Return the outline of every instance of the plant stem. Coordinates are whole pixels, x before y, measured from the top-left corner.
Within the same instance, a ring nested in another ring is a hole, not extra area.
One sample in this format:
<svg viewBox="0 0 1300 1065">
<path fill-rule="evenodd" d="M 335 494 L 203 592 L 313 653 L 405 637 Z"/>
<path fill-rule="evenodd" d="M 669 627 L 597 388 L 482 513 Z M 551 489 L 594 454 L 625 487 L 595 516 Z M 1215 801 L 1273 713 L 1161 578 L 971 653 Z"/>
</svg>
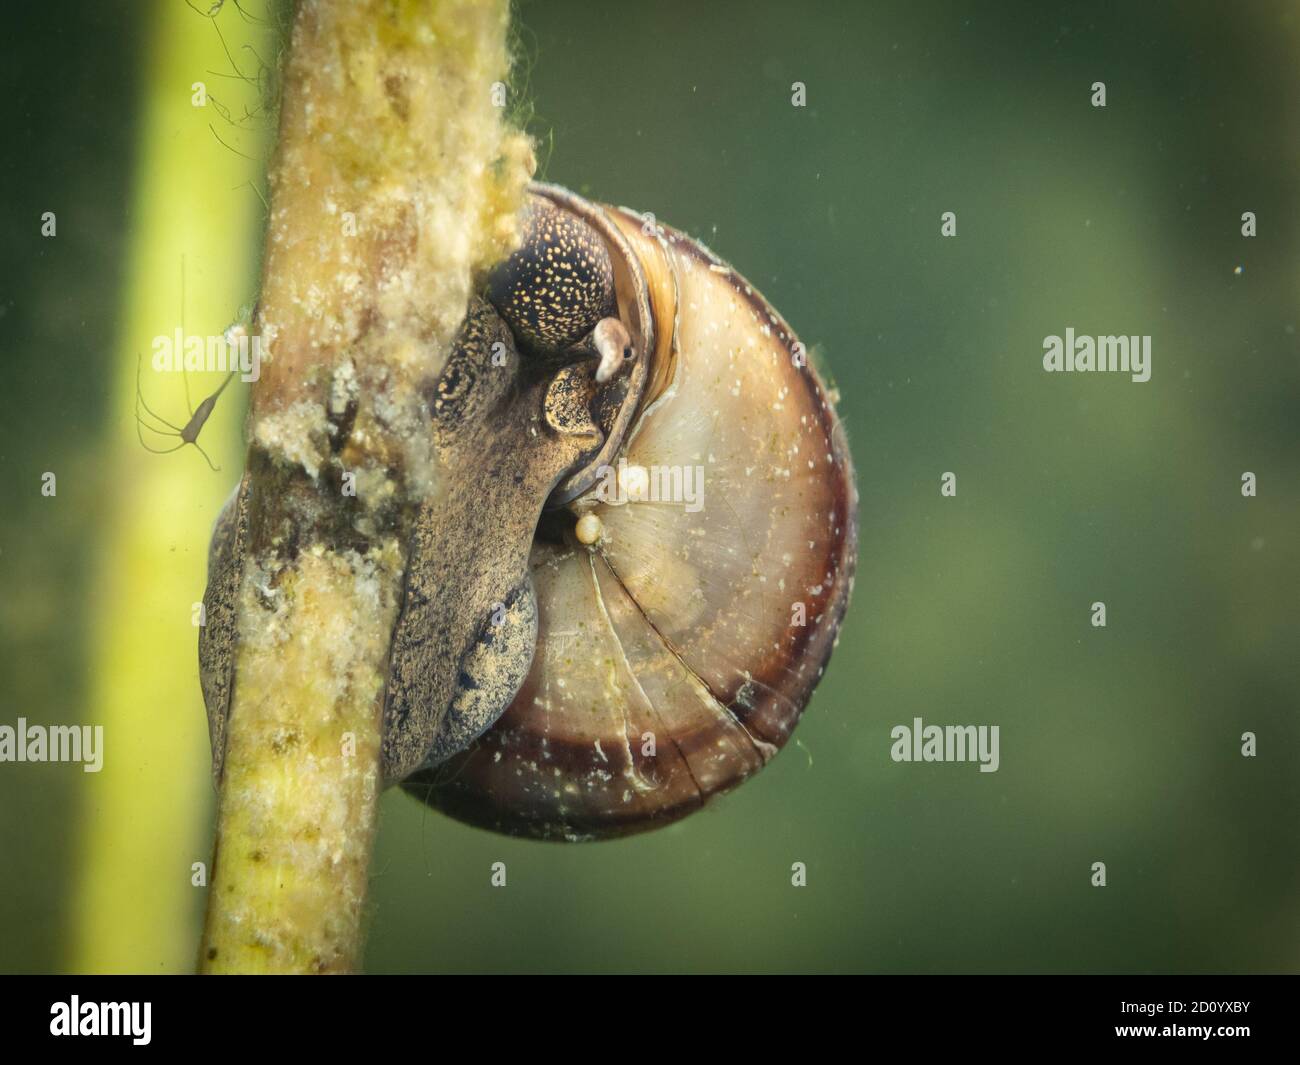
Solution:
<svg viewBox="0 0 1300 1065">
<path fill-rule="evenodd" d="M 346 972 L 359 967 L 369 864 L 380 788 L 380 735 L 388 644 L 399 606 L 412 517 L 419 504 L 438 495 L 423 395 L 437 378 L 478 276 L 507 253 L 516 239 L 516 212 L 534 163 L 527 140 L 506 127 L 491 88 L 506 78 L 508 9 L 503 0 L 301 0 L 286 65 L 258 322 L 264 361 L 253 395 L 246 481 L 250 488 L 246 550 L 214 869 L 200 967 L 205 972 Z"/>
<path fill-rule="evenodd" d="M 143 395 L 150 406 L 177 425 L 189 418 L 183 375 L 152 372 L 150 338 L 220 332 L 255 282 L 255 257 L 246 250 L 261 230 L 262 206 L 248 181 L 262 179 L 264 167 L 232 153 L 212 135 L 216 127 L 248 157 L 263 157 L 271 133 L 255 127 L 232 132 L 210 108 L 193 106 L 191 84 L 230 67 L 221 41 L 238 57 L 275 53 L 271 32 L 225 11 L 218 28 L 186 4 L 157 2 L 132 6 L 144 40 L 130 220 L 104 439 L 92 469 L 112 469 L 92 511 L 99 554 L 90 602 L 88 721 L 102 724 L 109 747 L 101 772 L 87 775 L 76 818 L 77 881 L 70 900 L 70 949 L 60 968 L 84 973 L 181 972 L 192 969 L 199 908 L 192 867 L 208 846 L 209 777 L 202 770 L 208 746 L 202 699 L 194 682 L 195 604 L 203 584 L 204 538 L 211 533 L 211 511 L 229 491 L 229 473 L 213 475 L 192 447 L 166 457 L 147 453 L 137 437 L 137 366 L 144 355 Z M 238 412 L 243 400 L 232 387 L 203 431 L 203 446 L 227 471 L 239 452 Z M 220 383 L 214 375 L 189 374 L 188 383 L 196 401 Z M 260 100 L 247 86 L 223 94 L 233 107 L 255 106 Z M 89 467 L 76 481 L 88 493 L 96 479 Z M 175 443 L 146 432 L 154 447 Z"/>
</svg>

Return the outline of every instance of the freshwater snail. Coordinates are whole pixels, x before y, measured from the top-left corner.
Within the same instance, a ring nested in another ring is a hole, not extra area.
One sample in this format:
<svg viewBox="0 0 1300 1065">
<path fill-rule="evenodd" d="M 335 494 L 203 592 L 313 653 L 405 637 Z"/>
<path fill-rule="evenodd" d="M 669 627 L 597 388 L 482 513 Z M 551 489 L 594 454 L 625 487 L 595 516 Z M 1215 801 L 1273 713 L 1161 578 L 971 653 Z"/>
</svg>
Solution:
<svg viewBox="0 0 1300 1065">
<path fill-rule="evenodd" d="M 761 768 L 786 742 L 827 662 L 851 591 L 856 547 L 856 491 L 848 448 L 830 399 L 789 326 L 745 280 L 692 239 L 625 209 L 594 204 L 555 186 L 533 185 L 522 247 L 493 273 L 484 298 L 473 301 L 448 364 L 428 396 L 433 436 L 447 483 L 446 496 L 420 513 L 410 550 L 404 604 L 393 637 L 384 724 L 384 778 L 455 818 L 500 831 L 539 838 L 590 839 L 630 834 L 676 820 Z M 247 488 L 231 500 L 214 536 L 200 658 L 218 774 L 228 697 L 232 622 L 219 605 L 242 567 L 240 526 Z"/>
</svg>

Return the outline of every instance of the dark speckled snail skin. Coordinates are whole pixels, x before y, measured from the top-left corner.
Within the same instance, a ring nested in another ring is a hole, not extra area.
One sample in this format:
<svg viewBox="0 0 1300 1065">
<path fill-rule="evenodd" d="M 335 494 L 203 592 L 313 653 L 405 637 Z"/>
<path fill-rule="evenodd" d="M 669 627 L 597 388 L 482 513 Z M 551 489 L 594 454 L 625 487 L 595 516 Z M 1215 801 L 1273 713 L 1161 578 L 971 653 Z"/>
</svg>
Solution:
<svg viewBox="0 0 1300 1065">
<path fill-rule="evenodd" d="M 384 775 L 430 805 L 471 824 L 533 838 L 581 840 L 626 835 L 676 821 L 761 768 L 786 743 L 829 659 L 853 583 L 857 499 L 851 459 L 832 403 L 789 326 L 743 278 L 691 239 L 625 209 L 595 205 L 555 186 L 534 185 L 521 249 L 493 274 L 485 302 L 476 302 L 431 402 L 432 428 L 449 496 L 421 514 L 408 568 L 406 596 L 394 637 L 385 720 Z M 210 562 L 208 622 L 199 648 L 217 773 L 220 769 L 233 628 L 220 603 L 241 563 L 240 492 L 219 521 Z M 703 493 L 696 505 L 613 496 L 612 483 L 633 488 L 703 470 Z"/>
</svg>

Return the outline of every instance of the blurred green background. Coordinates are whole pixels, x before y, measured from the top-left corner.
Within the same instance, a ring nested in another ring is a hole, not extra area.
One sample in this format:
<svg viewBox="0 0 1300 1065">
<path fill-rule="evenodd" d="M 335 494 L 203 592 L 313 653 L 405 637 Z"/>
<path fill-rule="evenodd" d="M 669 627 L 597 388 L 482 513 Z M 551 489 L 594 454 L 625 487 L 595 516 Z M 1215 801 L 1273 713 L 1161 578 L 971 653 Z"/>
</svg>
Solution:
<svg viewBox="0 0 1300 1065">
<path fill-rule="evenodd" d="M 789 748 L 757 779 L 680 825 L 640 838 L 586 847 L 517 842 L 460 826 L 394 792 L 385 797 L 374 879 L 368 970 L 1295 971 L 1300 965 L 1300 449 L 1297 314 L 1300 248 L 1300 9 L 1294 3 L 1113 5 L 555 3 L 521 5 L 519 75 L 546 180 L 646 211 L 706 241 L 771 299 L 833 372 L 861 483 L 861 548 L 856 591 L 834 660 Z M 102 774 L 66 765 L 0 765 L 0 971 L 190 969 L 203 901 L 190 864 L 208 859 L 213 803 L 190 610 L 204 583 L 205 531 L 237 477 L 241 390 L 207 428 L 221 474 L 190 450 L 154 457 L 139 449 L 132 416 L 135 353 L 176 326 L 184 255 L 189 331 L 220 331 L 255 293 L 259 167 L 270 124 L 257 110 L 259 69 L 273 60 L 283 35 L 254 24 L 263 0 L 205 19 L 183 1 L 19 5 L 1 47 L 7 133 L 0 178 L 5 255 L 0 262 L 0 484 L 0 723 L 107 723 Z M 1152 380 L 1043 373 L 1042 338 L 1065 331 L 1152 334 Z M 891 762 L 890 729 L 914 719 L 1001 726 L 1001 770 Z M 155 402 L 184 421 L 184 394 L 148 380 Z M 195 80 L 208 80 L 227 114 L 191 106 Z M 490 887 L 490 864 L 507 862 L 509 887 Z M 1107 602 L 1107 628 L 1088 624 L 1092 601 Z M 791 862 L 807 862 L 808 887 L 790 886 Z M 957 498 L 939 496 L 942 472 L 958 474 Z M 41 472 L 58 472 L 58 496 L 40 495 Z M 940 237 L 941 212 L 957 213 L 957 237 Z M 1241 236 L 1241 212 L 1256 212 L 1258 237 Z M 807 108 L 790 106 L 793 81 L 807 84 Z M 1258 498 L 1240 495 L 1245 470 L 1258 475 Z M 1106 82 L 1107 107 L 1090 106 L 1092 82 Z M 44 210 L 57 211 L 57 236 L 41 237 Z M 1094 861 L 1107 863 L 1107 887 L 1090 886 Z M 1258 757 L 1239 752 L 1246 730 L 1258 734 Z"/>
</svg>

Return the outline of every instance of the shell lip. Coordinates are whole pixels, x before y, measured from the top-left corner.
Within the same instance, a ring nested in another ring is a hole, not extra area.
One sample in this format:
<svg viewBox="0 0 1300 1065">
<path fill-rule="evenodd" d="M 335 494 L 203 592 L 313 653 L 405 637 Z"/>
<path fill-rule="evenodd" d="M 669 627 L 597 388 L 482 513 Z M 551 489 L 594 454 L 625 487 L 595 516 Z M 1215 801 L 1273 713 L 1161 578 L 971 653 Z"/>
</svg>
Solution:
<svg viewBox="0 0 1300 1065">
<path fill-rule="evenodd" d="M 551 493 L 546 505 L 548 509 L 564 506 L 588 491 L 600 477 L 602 468 L 613 465 L 639 412 L 652 368 L 650 364 L 656 341 L 655 324 L 648 293 L 648 284 L 639 260 L 630 244 L 603 208 L 559 186 L 535 182 L 530 184 L 529 191 L 576 215 L 596 229 L 609 247 L 615 270 L 615 283 L 620 317 L 631 333 L 637 353 L 629 371 L 610 386 L 625 389 L 617 399 L 617 412 L 606 427 L 606 439 L 597 452 L 580 468 L 566 476 Z"/>
</svg>

